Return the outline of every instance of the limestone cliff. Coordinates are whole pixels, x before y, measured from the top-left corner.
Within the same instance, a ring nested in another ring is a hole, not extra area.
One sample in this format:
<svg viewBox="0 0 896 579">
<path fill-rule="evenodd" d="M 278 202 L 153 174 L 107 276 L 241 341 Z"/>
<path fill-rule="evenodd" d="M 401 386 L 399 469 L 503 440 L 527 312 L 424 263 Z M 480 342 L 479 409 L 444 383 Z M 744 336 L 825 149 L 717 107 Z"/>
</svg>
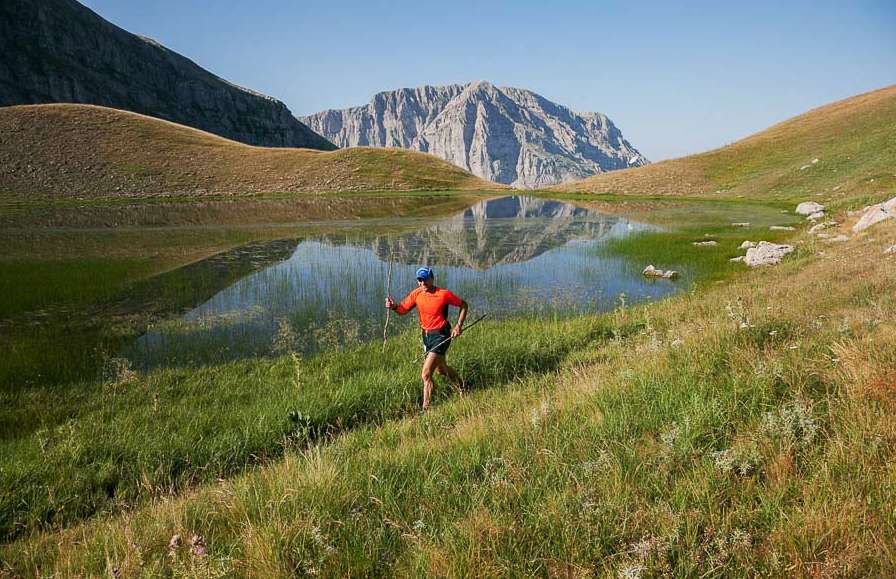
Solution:
<svg viewBox="0 0 896 579">
<path fill-rule="evenodd" d="M 431 153 L 486 179 L 519 187 L 541 187 L 582 178 L 607 171 L 646 164 L 646 159 L 624 139 L 621 132 L 605 115 L 598 113 L 577 113 L 527 90 L 495 86 L 487 82 L 476 82 L 465 85 L 431 86 L 378 93 L 367 106 L 338 110 L 330 110 L 300 118 L 310 127 L 339 146 L 403 147 Z"/>
<path fill-rule="evenodd" d="M 188 59 L 147 38 L 134 35 L 113 25 L 74 0 L 2 0 L 0 8 L 0 106 L 24 104 L 65 103 L 94 104 L 146 114 L 196 128 L 248 144 L 266 146 L 301 147 L 332 150 L 334 146 L 298 121 L 282 102 L 235 85 L 215 76 Z"/>
</svg>

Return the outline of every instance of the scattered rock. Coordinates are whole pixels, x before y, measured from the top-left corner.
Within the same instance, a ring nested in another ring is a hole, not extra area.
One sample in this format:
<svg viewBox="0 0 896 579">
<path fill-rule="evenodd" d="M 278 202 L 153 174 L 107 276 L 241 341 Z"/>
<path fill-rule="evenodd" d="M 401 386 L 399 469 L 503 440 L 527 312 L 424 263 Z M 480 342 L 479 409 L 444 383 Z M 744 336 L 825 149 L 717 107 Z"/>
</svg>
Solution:
<svg viewBox="0 0 896 579">
<path fill-rule="evenodd" d="M 793 246 L 789 245 L 777 244 L 761 241 L 757 246 L 749 249 L 744 257 L 744 262 L 751 267 L 755 267 L 765 265 L 771 265 L 779 263 L 784 256 L 794 250 Z"/>
<path fill-rule="evenodd" d="M 838 224 L 834 221 L 827 221 L 825 222 L 819 223 L 812 226 L 809 230 L 809 234 L 814 234 L 818 232 Z"/>
<path fill-rule="evenodd" d="M 818 158 L 814 158 L 811 162 L 813 165 L 818 163 L 819 161 L 819 159 Z"/>
<path fill-rule="evenodd" d="M 813 201 L 809 201 L 807 202 L 803 202 L 797 205 L 795 212 L 800 215 L 810 215 L 825 209 L 823 205 Z"/>
<path fill-rule="evenodd" d="M 884 251 L 884 254 L 896 254 L 896 245 L 892 245 Z"/>
<path fill-rule="evenodd" d="M 749 249 L 757 246 L 757 242 L 748 241 L 744 241 L 739 247 L 739 249 Z"/>
<path fill-rule="evenodd" d="M 737 227 L 743 227 L 745 228 L 750 226 L 750 222 L 735 222 L 730 224 L 732 225 L 730 226 Z"/>
<path fill-rule="evenodd" d="M 792 231 L 796 230 L 795 229 L 794 227 L 790 226 L 770 226 L 770 230 Z"/>
<path fill-rule="evenodd" d="M 833 242 L 842 242 L 847 241 L 851 238 L 845 235 L 841 234 L 829 239 L 828 241 Z"/>
<path fill-rule="evenodd" d="M 739 256 L 737 257 L 732 258 L 728 261 L 735 262 L 742 262 L 745 260 L 745 256 Z"/>
<path fill-rule="evenodd" d="M 668 279 L 672 279 L 678 276 L 678 271 L 668 270 L 664 271 L 656 268 L 651 264 L 651 265 L 646 266 L 642 273 L 645 277 L 651 277 Z"/>
<path fill-rule="evenodd" d="M 892 218 L 896 215 L 896 196 L 885 202 L 870 206 L 865 208 L 864 212 L 857 223 L 852 227 L 853 233 L 858 233 L 882 221 Z"/>
<path fill-rule="evenodd" d="M 821 232 L 823 233 L 817 233 L 817 237 L 823 239 L 827 239 L 831 237 L 831 235 L 826 233 Z"/>
<path fill-rule="evenodd" d="M 823 218 L 824 216 L 825 218 L 825 212 L 823 211 L 819 211 L 814 213 L 813 213 L 807 217 L 807 220 L 813 221 L 813 222 Z"/>
<path fill-rule="evenodd" d="M 693 242 L 692 245 L 697 246 L 716 246 L 718 242 L 711 240 L 707 240 L 709 241 L 705 241 Z"/>
</svg>

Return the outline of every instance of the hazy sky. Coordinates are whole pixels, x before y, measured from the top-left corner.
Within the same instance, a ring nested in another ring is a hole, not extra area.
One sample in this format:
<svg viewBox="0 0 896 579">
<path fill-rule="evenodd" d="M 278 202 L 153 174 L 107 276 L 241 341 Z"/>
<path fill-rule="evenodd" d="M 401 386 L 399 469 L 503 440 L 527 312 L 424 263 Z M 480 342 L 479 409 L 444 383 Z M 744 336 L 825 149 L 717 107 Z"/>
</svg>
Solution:
<svg viewBox="0 0 896 579">
<path fill-rule="evenodd" d="M 397 88 L 487 80 L 497 85 L 526 88 L 578 111 L 598 111 L 607 114 L 635 147 L 653 161 L 715 148 L 827 102 L 896 83 L 896 0 L 812 1 L 675 2 L 521 1 L 499 2 L 455 0 L 451 2 L 404 1 L 172 0 L 84 0 L 84 4 L 120 27 L 153 38 L 230 81 L 278 97 L 297 115 L 366 104 L 374 93 Z"/>
</svg>

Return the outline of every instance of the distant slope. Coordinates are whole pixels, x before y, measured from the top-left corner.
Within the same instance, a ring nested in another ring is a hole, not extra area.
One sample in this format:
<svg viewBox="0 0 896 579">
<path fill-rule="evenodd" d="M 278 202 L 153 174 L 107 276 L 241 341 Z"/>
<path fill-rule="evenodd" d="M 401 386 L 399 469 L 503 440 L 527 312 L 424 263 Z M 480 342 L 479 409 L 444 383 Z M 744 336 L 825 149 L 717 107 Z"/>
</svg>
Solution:
<svg viewBox="0 0 896 579">
<path fill-rule="evenodd" d="M 397 149 L 360 148 L 325 152 L 302 149 L 251 147 L 184 126 L 125 111 L 87 105 L 58 104 L 0 108 L 0 193 L 49 197 L 161 195 L 223 193 L 414 190 L 456 190 L 495 189 L 496 185 L 482 180 L 430 155 Z"/>
<path fill-rule="evenodd" d="M 294 118 L 283 102 L 232 84 L 210 73 L 186 58 L 149 39 L 132 34 L 108 22 L 74 0 L 2 0 L 0 7 L 0 106 L 65 102 L 93 104 L 138 112 L 197 128 L 252 145 L 300 147 L 331 150 L 335 147 Z"/>
<path fill-rule="evenodd" d="M 872 195 L 896 188 L 896 85 L 820 107 L 725 147 L 704 153 L 627 170 L 603 174 L 579 181 L 552 187 L 552 191 L 618 194 L 739 197 L 770 200 L 789 200 L 819 193 L 835 198 L 847 191 L 852 195 Z"/>
<path fill-rule="evenodd" d="M 339 146 L 360 146 L 399 147 L 431 153 L 488 180 L 525 188 L 542 187 L 608 171 L 646 164 L 646 159 L 630 144 L 607 116 L 600 113 L 577 113 L 528 90 L 509 87 L 497 87 L 481 80 L 463 85 L 427 86 L 382 92 L 375 95 L 368 105 L 341 110 L 330 110 L 300 118 L 312 128 Z"/>
</svg>

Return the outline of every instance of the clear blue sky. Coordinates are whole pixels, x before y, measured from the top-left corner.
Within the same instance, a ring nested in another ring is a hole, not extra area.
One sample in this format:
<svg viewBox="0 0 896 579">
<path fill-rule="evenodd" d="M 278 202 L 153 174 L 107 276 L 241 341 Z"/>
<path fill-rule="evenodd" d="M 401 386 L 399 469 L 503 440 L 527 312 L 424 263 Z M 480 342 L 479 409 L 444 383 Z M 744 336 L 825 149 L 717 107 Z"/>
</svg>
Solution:
<svg viewBox="0 0 896 579">
<path fill-rule="evenodd" d="M 279 98 L 297 115 L 366 104 L 374 93 L 395 88 L 487 80 L 497 85 L 527 88 L 575 110 L 604 112 L 620 127 L 627 139 L 653 161 L 715 148 L 824 103 L 896 83 L 896 0 L 693 2 L 641 1 L 618 2 L 580 1 L 428 1 L 208 0 L 84 0 L 84 4 L 120 27 L 153 38 L 226 79 Z"/>
</svg>

